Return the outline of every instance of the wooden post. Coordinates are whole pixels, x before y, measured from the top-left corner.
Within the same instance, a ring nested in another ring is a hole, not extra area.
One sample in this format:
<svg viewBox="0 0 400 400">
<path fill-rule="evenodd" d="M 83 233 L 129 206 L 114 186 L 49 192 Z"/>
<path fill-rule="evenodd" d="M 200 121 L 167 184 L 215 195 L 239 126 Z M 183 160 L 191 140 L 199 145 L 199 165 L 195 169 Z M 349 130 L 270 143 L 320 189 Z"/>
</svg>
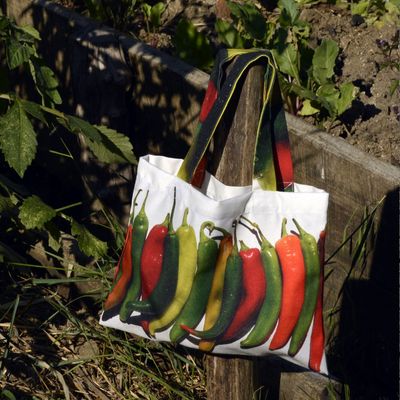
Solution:
<svg viewBox="0 0 400 400">
<path fill-rule="evenodd" d="M 210 172 L 225 184 L 239 186 L 251 184 L 253 173 L 253 160 L 255 147 L 257 127 L 262 105 L 263 73 L 264 68 L 260 65 L 254 64 L 248 71 L 247 75 L 243 80 L 242 86 L 232 100 L 215 135 L 212 160 L 210 160 Z M 250 400 L 257 389 L 257 364 L 251 358 L 223 357 L 211 355 L 206 357 L 207 387 L 208 400 Z"/>
</svg>

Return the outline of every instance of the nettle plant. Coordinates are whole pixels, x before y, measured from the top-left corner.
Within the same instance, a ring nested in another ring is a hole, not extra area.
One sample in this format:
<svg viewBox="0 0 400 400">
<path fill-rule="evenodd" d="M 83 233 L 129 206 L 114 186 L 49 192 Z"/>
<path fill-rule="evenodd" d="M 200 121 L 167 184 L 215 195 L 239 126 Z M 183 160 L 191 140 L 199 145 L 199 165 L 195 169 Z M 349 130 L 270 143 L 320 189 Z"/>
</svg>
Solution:
<svg viewBox="0 0 400 400">
<path fill-rule="evenodd" d="M 58 82 L 52 70 L 46 66 L 37 51 L 37 44 L 40 39 L 39 33 L 31 26 L 18 26 L 8 18 L 0 15 L 0 49 L 5 55 L 4 65 L 0 66 L 0 163 L 2 172 L 0 176 L 0 223 L 3 231 L 16 236 L 33 232 L 48 239 L 47 243 L 55 252 L 60 249 L 61 226 L 69 229 L 68 233 L 74 236 L 83 252 L 91 256 L 100 257 L 107 252 L 107 244 L 94 236 L 88 229 L 66 213 L 67 209 L 81 204 L 81 201 L 55 209 L 47 204 L 24 184 L 23 177 L 35 158 L 40 157 L 45 153 L 57 154 L 70 159 L 74 159 L 65 143 L 61 131 L 83 140 L 94 156 L 100 161 L 106 163 L 136 163 L 131 144 L 127 137 L 104 126 L 95 126 L 80 118 L 63 113 L 55 108 L 62 102 L 58 89 Z M 23 73 L 31 78 L 39 102 L 25 100 L 9 90 L 12 73 Z M 41 141 L 42 136 L 59 135 L 59 139 L 67 149 L 65 154 L 49 150 Z M 12 254 L 6 244 L 0 241 L 0 258 L 5 255 L 12 259 Z"/>
<path fill-rule="evenodd" d="M 356 89 L 351 82 L 338 84 L 335 80 L 334 70 L 339 53 L 339 47 L 335 41 L 325 39 L 314 49 L 309 42 L 311 27 L 304 21 L 300 19 L 300 12 L 298 6 L 294 0 L 280 0 L 278 4 L 279 12 L 273 13 L 266 19 L 252 2 L 241 4 L 227 0 L 227 5 L 230 9 L 232 21 L 218 19 L 215 26 L 220 41 L 228 47 L 246 48 L 253 47 L 266 48 L 272 50 L 279 72 L 281 86 L 289 112 L 305 116 L 314 116 L 316 122 L 323 122 L 328 121 L 328 126 L 349 108 L 356 95 Z"/>
</svg>

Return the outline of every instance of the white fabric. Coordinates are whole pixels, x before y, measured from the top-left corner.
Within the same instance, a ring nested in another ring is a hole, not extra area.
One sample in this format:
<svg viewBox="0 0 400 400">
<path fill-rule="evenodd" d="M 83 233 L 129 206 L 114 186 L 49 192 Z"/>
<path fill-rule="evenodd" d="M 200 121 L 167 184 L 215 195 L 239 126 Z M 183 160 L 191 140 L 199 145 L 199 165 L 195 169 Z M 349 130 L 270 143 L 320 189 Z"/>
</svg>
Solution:
<svg viewBox="0 0 400 400">
<path fill-rule="evenodd" d="M 176 187 L 176 206 L 173 225 L 176 230 L 180 225 L 185 208 L 189 207 L 188 223 L 193 226 L 198 240 L 200 226 L 205 221 L 210 220 L 219 226 L 232 231 L 232 222 L 242 215 L 258 223 L 266 238 L 273 244 L 280 239 L 282 219 L 287 218 L 287 230 L 297 232 L 291 218 L 296 219 L 305 231 L 311 234 L 318 240 L 320 232 L 325 230 L 328 204 L 328 193 L 315 187 L 299 184 L 294 184 L 294 192 L 265 191 L 251 186 L 235 187 L 225 185 L 207 173 L 201 190 L 175 177 L 183 160 L 150 155 L 139 158 L 134 194 L 140 189 L 145 193 L 149 190 L 149 196 L 146 206 L 146 213 L 149 219 L 149 228 L 164 221 L 166 214 L 171 211 L 174 189 Z M 289 344 L 276 351 L 269 350 L 268 346 L 273 336 L 263 345 L 245 350 L 240 348 L 239 343 L 243 338 L 233 343 L 216 346 L 213 353 L 257 355 L 274 354 L 303 366 L 308 367 L 311 326 L 306 339 L 298 354 L 294 358 L 287 356 Z M 140 326 L 122 323 L 116 316 L 106 321 L 100 321 L 103 325 L 133 333 L 148 338 Z M 254 235 L 243 226 L 237 225 L 237 240 L 242 240 L 250 247 L 259 247 Z M 157 340 L 169 340 L 169 330 L 155 334 Z M 180 344 L 197 349 L 197 345 L 186 339 Z M 325 355 L 321 365 L 321 373 L 327 373 Z M 137 208 L 139 208 L 143 199 L 139 195 Z M 202 320 L 196 329 L 202 329 Z"/>
</svg>

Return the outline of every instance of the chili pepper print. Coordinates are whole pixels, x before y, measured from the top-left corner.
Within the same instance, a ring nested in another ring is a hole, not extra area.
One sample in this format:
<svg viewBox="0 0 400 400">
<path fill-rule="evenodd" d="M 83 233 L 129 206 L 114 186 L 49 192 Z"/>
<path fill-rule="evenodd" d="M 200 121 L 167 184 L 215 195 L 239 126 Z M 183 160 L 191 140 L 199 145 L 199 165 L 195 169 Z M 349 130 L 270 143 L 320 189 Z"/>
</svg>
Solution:
<svg viewBox="0 0 400 400">
<path fill-rule="evenodd" d="M 131 277 L 131 262 L 132 254 L 131 256 L 132 233 L 132 225 L 128 225 L 127 232 L 123 249 L 120 262 L 121 276 L 116 282 L 112 290 L 109 294 L 104 304 L 104 308 L 103 319 L 111 318 L 115 314 L 109 315 L 108 311 L 112 309 L 121 304 L 124 298 L 130 277 Z"/>
<path fill-rule="evenodd" d="M 132 236 L 132 272 L 130 282 L 123 302 L 120 310 L 119 317 L 122 322 L 126 322 L 133 311 L 129 308 L 129 303 L 138 299 L 140 295 L 141 288 L 140 269 L 141 257 L 148 229 L 148 224 L 149 224 L 147 216 L 145 212 L 145 207 L 149 192 L 148 191 L 138 214 L 133 221 Z"/>
<path fill-rule="evenodd" d="M 227 329 L 224 333 L 221 339 L 218 339 L 218 343 L 229 343 L 239 339 L 245 335 L 251 328 L 254 324 L 264 300 L 266 289 L 266 280 L 260 250 L 256 248 L 250 248 L 242 241 L 240 241 L 240 250 L 239 254 L 242 260 L 243 266 L 243 279 L 242 296 L 232 321 Z"/>
<path fill-rule="evenodd" d="M 197 262 L 197 249 L 196 236 L 193 227 L 189 225 L 187 221 L 189 209 L 186 207 L 181 225 L 178 229 L 176 233 L 179 243 L 179 253 L 178 276 L 175 294 L 171 302 L 160 317 L 150 322 L 149 327 L 149 331 L 151 335 L 154 335 L 156 331 L 163 330 L 167 328 L 176 318 L 179 314 L 187 300 L 190 294 L 196 270 Z"/>
<path fill-rule="evenodd" d="M 242 261 L 235 241 L 232 251 L 228 258 L 225 272 L 223 288 L 221 309 L 216 322 L 210 329 L 201 331 L 193 329 L 184 325 L 180 327 L 192 335 L 207 340 L 213 340 L 220 336 L 224 333 L 231 323 L 240 301 L 242 292 L 242 280 L 243 274 Z"/>
<path fill-rule="evenodd" d="M 164 241 L 164 255 L 163 255 L 161 272 L 157 284 L 152 292 L 147 299 L 139 301 L 130 302 L 128 305 L 132 311 L 138 311 L 144 316 L 151 316 L 158 317 L 164 312 L 172 300 L 176 290 L 178 276 L 179 246 L 178 236 L 174 230 L 172 224 L 174 211 L 176 203 L 176 192 L 175 190 L 173 205 L 169 222 L 168 231 Z"/>
<path fill-rule="evenodd" d="M 321 268 L 318 295 L 311 336 L 310 351 L 309 364 L 309 368 L 319 373 L 323 354 L 325 338 L 323 319 L 323 290 L 324 276 L 323 271 L 325 252 L 325 231 L 322 231 L 319 236 L 318 245 L 320 268 Z"/>
<path fill-rule="evenodd" d="M 121 265 L 122 254 L 124 253 L 127 242 L 128 231 L 129 227 L 131 224 L 131 220 L 133 219 L 133 215 L 134 209 L 137 204 L 136 202 L 137 198 L 142 191 L 140 188 L 134 198 L 133 205 L 133 210 L 128 222 L 128 227 L 125 236 L 123 248 L 120 258 L 118 262 L 114 273 L 114 277 L 111 291 L 112 290 L 120 278 L 122 274 L 122 270 Z"/>
<path fill-rule="evenodd" d="M 164 245 L 165 239 L 168 233 L 168 227 L 170 219 L 170 214 L 168 213 L 164 221 L 160 224 L 155 225 L 150 231 L 144 243 L 141 261 L 141 299 L 146 300 L 154 290 L 159 280 L 161 272 L 164 253 Z M 149 334 L 148 328 L 149 322 L 148 320 L 141 320 L 140 324 L 146 333 Z"/>
<path fill-rule="evenodd" d="M 304 302 L 305 272 L 305 266 L 299 237 L 295 235 L 287 234 L 286 229 L 286 217 L 282 222 L 282 237 L 276 242 L 275 246 L 278 256 L 282 273 L 282 297 L 281 308 L 277 327 L 269 347 L 272 351 L 283 347 L 288 342 L 299 317 Z"/>
<path fill-rule="evenodd" d="M 255 234 L 260 245 L 261 256 L 266 282 L 266 291 L 264 300 L 254 326 L 249 335 L 240 343 L 240 347 L 247 348 L 258 346 L 266 342 L 272 333 L 276 325 L 279 315 L 281 305 L 282 289 L 282 276 L 277 253 L 274 247 L 266 238 L 257 224 L 252 222 L 246 218 L 242 216 L 245 221 L 255 228 L 254 230 L 250 229 Z"/>
<path fill-rule="evenodd" d="M 170 332 L 170 338 L 172 342 L 179 343 L 187 337 L 188 333 L 179 326 L 183 324 L 192 328 L 196 327 L 202 318 L 206 309 L 208 294 L 210 293 L 213 276 L 218 254 L 218 246 L 217 241 L 209 237 L 204 233 L 207 228 L 210 234 L 214 231 L 214 223 L 206 221 L 201 225 L 200 232 L 200 239 L 197 251 L 197 270 L 189 297 L 182 310 L 175 322 Z"/>
<path fill-rule="evenodd" d="M 217 320 L 221 309 L 223 289 L 224 279 L 228 258 L 232 251 L 233 245 L 232 237 L 230 234 L 226 233 L 220 242 L 218 251 L 218 255 L 216 263 L 215 270 L 207 302 L 204 325 L 204 330 L 207 330 L 213 326 Z M 199 344 L 199 349 L 206 352 L 211 352 L 215 345 L 215 341 L 211 341 L 201 340 Z"/>
<path fill-rule="evenodd" d="M 141 261 L 141 278 L 142 282 L 141 293 L 142 300 L 147 299 L 154 289 L 159 279 L 161 273 L 164 250 L 164 242 L 168 232 L 168 226 L 170 222 L 170 216 L 169 212 L 163 222 L 154 226 L 150 231 L 144 243 Z"/>
<path fill-rule="evenodd" d="M 304 259 L 306 274 L 304 300 L 300 315 L 296 325 L 293 331 L 288 354 L 291 356 L 295 356 L 303 344 L 311 323 L 314 313 L 317 301 L 318 295 L 320 276 L 320 263 L 317 243 L 313 235 L 309 234 L 300 226 L 296 220 L 293 221 L 299 232 L 302 251 Z"/>
</svg>

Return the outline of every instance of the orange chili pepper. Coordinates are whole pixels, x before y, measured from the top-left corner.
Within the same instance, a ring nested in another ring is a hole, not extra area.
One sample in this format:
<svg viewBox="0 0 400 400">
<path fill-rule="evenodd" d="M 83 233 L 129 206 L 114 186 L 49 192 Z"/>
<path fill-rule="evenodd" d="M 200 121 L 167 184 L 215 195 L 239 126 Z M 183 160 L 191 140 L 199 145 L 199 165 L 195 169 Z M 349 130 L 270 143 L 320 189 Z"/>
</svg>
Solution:
<svg viewBox="0 0 400 400">
<path fill-rule="evenodd" d="M 275 245 L 282 271 L 282 298 L 281 307 L 278 324 L 272 340 L 269 347 L 272 351 L 284 346 L 288 341 L 297 322 L 304 302 L 305 284 L 305 266 L 299 237 L 291 234 L 287 234 L 286 227 L 286 217 L 282 222 L 282 237 L 277 241 Z"/>
</svg>

